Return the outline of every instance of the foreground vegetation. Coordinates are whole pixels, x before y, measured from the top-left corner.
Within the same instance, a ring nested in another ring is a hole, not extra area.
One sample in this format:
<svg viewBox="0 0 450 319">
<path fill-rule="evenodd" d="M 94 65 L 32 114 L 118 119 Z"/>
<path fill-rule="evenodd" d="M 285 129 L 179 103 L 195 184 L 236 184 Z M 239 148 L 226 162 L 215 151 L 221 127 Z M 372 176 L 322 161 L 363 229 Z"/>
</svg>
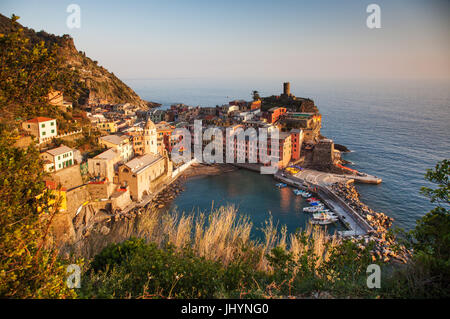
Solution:
<svg viewBox="0 0 450 319">
<path fill-rule="evenodd" d="M 267 298 L 285 296 L 306 296 L 316 291 L 332 291 L 339 295 L 357 294 L 360 289 L 364 290 L 366 266 L 373 262 L 368 249 L 361 249 L 351 242 L 340 243 L 334 237 L 328 238 L 323 230 L 310 228 L 305 231 L 287 237 L 285 231 L 277 235 L 276 227 L 270 222 L 264 227 L 265 239 L 262 243 L 249 240 L 251 225 L 246 219 L 237 219 L 238 213 L 233 207 L 221 207 L 212 213 L 207 224 L 203 224 L 204 217 L 200 216 L 194 223 L 191 216 L 178 218 L 174 215 L 161 220 L 161 231 L 156 231 L 151 241 L 147 243 L 142 239 L 132 239 L 123 243 L 110 245 L 94 258 L 83 277 L 80 297 L 111 298 L 256 298 Z M 367 294 L 376 296 L 367 290 Z"/>
</svg>

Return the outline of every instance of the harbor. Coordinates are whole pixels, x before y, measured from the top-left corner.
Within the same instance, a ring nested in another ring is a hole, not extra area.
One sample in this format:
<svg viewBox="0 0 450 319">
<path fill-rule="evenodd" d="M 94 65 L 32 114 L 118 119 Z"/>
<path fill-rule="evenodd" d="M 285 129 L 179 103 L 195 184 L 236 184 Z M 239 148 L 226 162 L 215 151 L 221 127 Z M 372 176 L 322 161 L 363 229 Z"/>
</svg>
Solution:
<svg viewBox="0 0 450 319">
<path fill-rule="evenodd" d="M 344 231 L 339 231 L 339 235 L 344 237 L 351 236 L 362 236 L 374 229 L 363 219 L 348 205 L 333 192 L 329 187 L 332 184 L 344 181 L 348 181 L 349 179 L 338 177 L 334 174 L 327 173 L 304 169 L 305 172 L 298 173 L 294 175 L 289 175 L 283 172 L 277 172 L 274 176 L 275 179 L 283 182 L 293 187 L 310 191 L 320 198 L 323 203 L 337 215 L 339 219 L 348 229 Z"/>
</svg>

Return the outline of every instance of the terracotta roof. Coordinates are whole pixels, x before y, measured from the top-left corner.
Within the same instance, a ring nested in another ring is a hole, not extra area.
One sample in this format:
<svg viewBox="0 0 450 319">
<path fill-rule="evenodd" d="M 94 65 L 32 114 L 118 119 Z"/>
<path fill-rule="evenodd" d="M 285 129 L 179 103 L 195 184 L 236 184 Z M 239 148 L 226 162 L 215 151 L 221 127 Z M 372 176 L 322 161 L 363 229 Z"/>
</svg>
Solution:
<svg viewBox="0 0 450 319">
<path fill-rule="evenodd" d="M 46 122 L 48 121 L 55 120 L 55 119 L 44 117 L 36 117 L 36 118 L 28 120 L 27 122 L 32 123 Z"/>
<path fill-rule="evenodd" d="M 45 180 L 46 187 L 51 190 L 58 190 L 59 186 L 55 181 L 47 180 L 46 182 Z M 60 190 L 62 191 L 66 191 L 67 189 L 63 187 L 61 187 Z"/>
</svg>

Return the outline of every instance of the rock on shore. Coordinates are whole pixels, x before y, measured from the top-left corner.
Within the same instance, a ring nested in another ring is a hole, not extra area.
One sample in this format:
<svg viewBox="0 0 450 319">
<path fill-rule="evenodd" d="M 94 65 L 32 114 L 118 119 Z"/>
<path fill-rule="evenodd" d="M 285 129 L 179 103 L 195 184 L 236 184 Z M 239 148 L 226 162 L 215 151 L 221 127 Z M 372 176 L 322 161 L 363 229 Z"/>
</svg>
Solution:
<svg viewBox="0 0 450 319">
<path fill-rule="evenodd" d="M 364 243 L 367 244 L 371 242 L 375 243 L 372 253 L 372 257 L 374 260 L 378 258 L 386 262 L 393 260 L 395 260 L 406 263 L 411 253 L 403 246 L 399 245 L 393 237 L 388 233 L 394 219 L 380 212 L 376 212 L 360 201 L 360 195 L 353 184 L 354 183 L 336 183 L 332 185 L 332 190 L 339 196 L 362 217 L 363 217 L 374 230 L 369 232 L 368 236 L 352 238 L 355 242 L 364 239 Z"/>
</svg>

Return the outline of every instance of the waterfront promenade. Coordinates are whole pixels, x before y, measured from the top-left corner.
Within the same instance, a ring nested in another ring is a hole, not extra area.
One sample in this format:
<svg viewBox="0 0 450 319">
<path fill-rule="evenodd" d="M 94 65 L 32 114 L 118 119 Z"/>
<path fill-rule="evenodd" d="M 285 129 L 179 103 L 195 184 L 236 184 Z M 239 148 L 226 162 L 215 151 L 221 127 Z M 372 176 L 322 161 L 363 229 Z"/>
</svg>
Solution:
<svg viewBox="0 0 450 319">
<path fill-rule="evenodd" d="M 297 178 L 304 181 L 318 185 L 328 186 L 337 182 L 357 182 L 371 184 L 378 184 L 382 182 L 382 179 L 371 175 L 365 174 L 361 176 L 355 175 L 336 174 L 332 173 L 323 172 L 310 169 L 304 169 L 293 176 Z"/>
</svg>

